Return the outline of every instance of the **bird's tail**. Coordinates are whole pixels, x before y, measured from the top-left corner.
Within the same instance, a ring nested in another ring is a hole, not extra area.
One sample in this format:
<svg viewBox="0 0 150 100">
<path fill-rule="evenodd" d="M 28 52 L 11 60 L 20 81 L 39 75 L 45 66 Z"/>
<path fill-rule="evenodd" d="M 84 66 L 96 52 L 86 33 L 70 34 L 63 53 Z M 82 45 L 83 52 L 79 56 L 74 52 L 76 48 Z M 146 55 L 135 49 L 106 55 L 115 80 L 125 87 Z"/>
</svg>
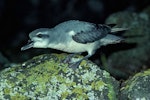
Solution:
<svg viewBox="0 0 150 100">
<path fill-rule="evenodd" d="M 111 31 L 112 33 L 116 32 L 129 30 L 129 28 L 112 28 Z"/>
<path fill-rule="evenodd" d="M 113 44 L 120 43 L 124 41 L 124 39 L 118 36 L 110 34 L 108 34 L 108 35 L 100 40 L 100 43 L 101 41 L 102 45 Z"/>
</svg>

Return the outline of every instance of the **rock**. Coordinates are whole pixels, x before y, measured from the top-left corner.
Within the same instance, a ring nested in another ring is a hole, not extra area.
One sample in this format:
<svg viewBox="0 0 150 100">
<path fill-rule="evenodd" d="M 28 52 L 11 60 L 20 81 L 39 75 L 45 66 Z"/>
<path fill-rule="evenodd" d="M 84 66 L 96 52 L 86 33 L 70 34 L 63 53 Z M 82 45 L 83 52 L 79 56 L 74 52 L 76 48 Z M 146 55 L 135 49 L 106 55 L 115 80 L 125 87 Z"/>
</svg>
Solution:
<svg viewBox="0 0 150 100">
<path fill-rule="evenodd" d="M 150 83 L 150 68 L 149 70 L 142 72 L 138 73 L 134 76 L 123 83 L 122 86 L 121 91 L 120 89 L 121 93 L 120 100 L 149 100 L 150 98 L 150 85 L 149 87 Z"/>
<path fill-rule="evenodd" d="M 150 65 L 149 61 L 150 55 L 149 56 L 150 46 L 150 25 L 150 20 L 149 20 L 147 15 L 143 14 L 143 16 L 140 12 L 140 14 L 131 12 L 119 12 L 111 15 L 107 18 L 106 23 L 116 23 L 117 25 L 117 27 L 124 27 L 129 28 L 129 30 L 125 32 L 124 37 L 126 37 L 125 39 L 125 43 L 123 44 L 117 45 L 121 50 L 121 51 L 114 53 L 108 57 L 108 66 L 118 69 L 122 74 L 124 76 L 119 75 L 117 76 L 124 78 L 125 78 L 132 74 L 135 72 L 139 71 L 143 66 L 148 66 Z"/>
<path fill-rule="evenodd" d="M 119 82 L 117 81 L 112 77 L 111 77 L 109 73 L 103 70 L 102 70 L 97 66 L 91 62 L 87 60 L 82 61 L 82 62 L 79 67 L 80 68 L 75 69 L 69 68 L 67 64 L 62 63 L 66 56 L 65 54 L 45 54 L 33 58 L 33 59 L 27 61 L 14 67 L 7 68 L 5 69 L 0 72 L 0 99 L 5 100 L 7 99 L 12 100 L 27 100 L 31 99 L 38 100 L 40 99 L 45 100 L 74 100 L 72 99 L 83 100 L 87 99 L 90 100 L 117 100 L 118 92 Z M 78 58 L 77 56 L 76 59 Z"/>
</svg>

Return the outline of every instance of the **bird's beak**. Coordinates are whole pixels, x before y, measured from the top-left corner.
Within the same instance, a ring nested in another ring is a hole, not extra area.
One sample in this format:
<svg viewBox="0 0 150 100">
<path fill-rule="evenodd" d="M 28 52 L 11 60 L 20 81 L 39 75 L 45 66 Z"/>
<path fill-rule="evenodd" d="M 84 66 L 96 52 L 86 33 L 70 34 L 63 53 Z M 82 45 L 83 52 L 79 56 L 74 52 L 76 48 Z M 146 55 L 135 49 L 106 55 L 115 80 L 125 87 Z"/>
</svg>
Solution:
<svg viewBox="0 0 150 100">
<path fill-rule="evenodd" d="M 33 47 L 34 42 L 30 40 L 29 39 L 28 44 L 24 45 L 26 46 L 21 47 L 21 51 L 23 51 Z"/>
</svg>

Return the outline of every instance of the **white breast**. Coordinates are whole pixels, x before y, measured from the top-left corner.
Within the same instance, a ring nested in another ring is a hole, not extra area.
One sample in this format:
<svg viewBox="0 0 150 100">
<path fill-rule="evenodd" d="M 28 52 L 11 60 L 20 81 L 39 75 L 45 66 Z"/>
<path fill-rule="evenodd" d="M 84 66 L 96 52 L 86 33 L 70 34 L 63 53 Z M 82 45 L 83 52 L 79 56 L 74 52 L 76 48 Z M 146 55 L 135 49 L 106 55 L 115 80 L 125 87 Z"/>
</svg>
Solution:
<svg viewBox="0 0 150 100">
<path fill-rule="evenodd" d="M 98 46 L 97 45 L 94 41 L 94 43 L 90 43 L 84 44 L 78 43 L 74 41 L 72 41 L 70 42 L 65 44 L 61 43 L 57 44 L 51 44 L 47 47 L 51 48 L 63 51 L 71 53 L 77 53 L 88 52 L 90 54 L 91 53 L 92 55 L 93 50 L 97 49 L 98 48 L 100 47 Z"/>
<path fill-rule="evenodd" d="M 64 50 L 67 52 L 77 53 L 89 51 L 94 50 L 92 49 L 96 46 L 95 45 L 94 43 L 90 43 L 84 44 L 78 43 L 74 41 L 72 41 L 69 43 L 68 44 Z"/>
</svg>

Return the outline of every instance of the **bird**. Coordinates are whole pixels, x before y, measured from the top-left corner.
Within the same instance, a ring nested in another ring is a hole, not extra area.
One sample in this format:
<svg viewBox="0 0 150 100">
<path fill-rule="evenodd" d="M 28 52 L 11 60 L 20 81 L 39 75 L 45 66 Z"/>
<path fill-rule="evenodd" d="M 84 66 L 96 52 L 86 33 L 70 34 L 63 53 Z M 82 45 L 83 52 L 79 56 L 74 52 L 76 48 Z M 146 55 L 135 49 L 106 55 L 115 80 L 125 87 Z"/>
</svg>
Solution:
<svg viewBox="0 0 150 100">
<path fill-rule="evenodd" d="M 97 24 L 89 22 L 76 20 L 68 20 L 57 25 L 52 28 L 42 28 L 36 29 L 29 33 L 29 38 L 28 42 L 25 46 L 21 47 L 21 51 L 28 50 L 26 49 L 33 48 L 50 48 L 62 51 L 73 54 L 87 52 L 87 55 L 72 64 L 74 65 L 70 67 L 77 68 L 78 65 L 79 66 L 82 61 L 82 60 L 87 59 L 93 55 L 95 54 L 96 50 L 103 46 L 110 44 L 115 44 L 125 40 L 123 38 L 114 34 L 115 32 L 127 30 L 127 28 L 120 28 L 112 27 L 116 24 Z"/>
</svg>

